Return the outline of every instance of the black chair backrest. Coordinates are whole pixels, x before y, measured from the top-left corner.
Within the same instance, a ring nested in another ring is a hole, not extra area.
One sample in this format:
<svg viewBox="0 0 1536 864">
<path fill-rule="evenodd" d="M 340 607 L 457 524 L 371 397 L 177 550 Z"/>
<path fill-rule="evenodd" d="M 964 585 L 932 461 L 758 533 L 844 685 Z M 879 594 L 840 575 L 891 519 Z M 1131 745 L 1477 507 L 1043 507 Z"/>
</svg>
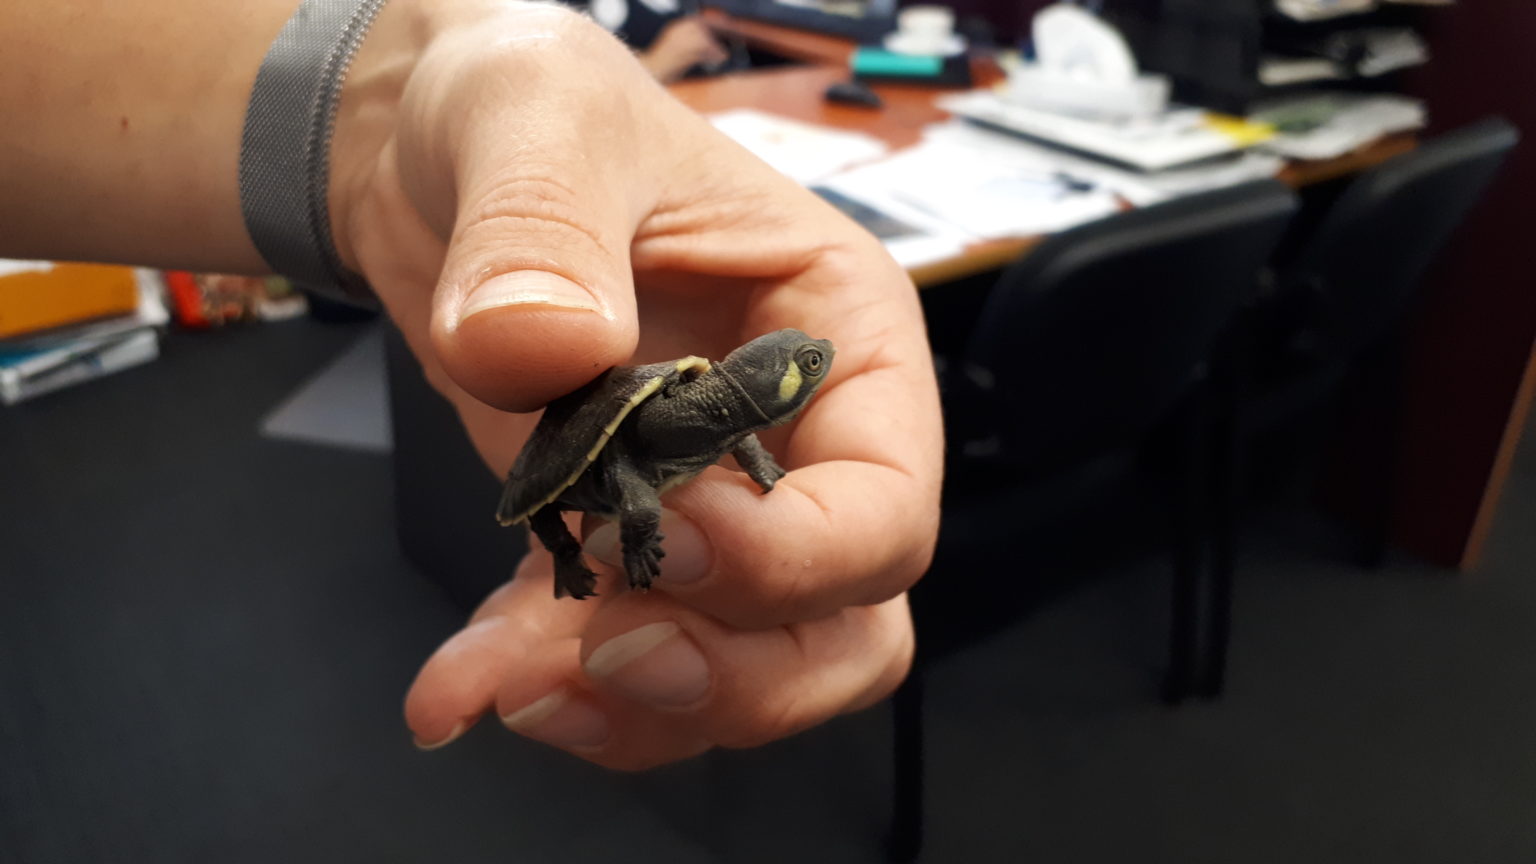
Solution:
<svg viewBox="0 0 1536 864">
<path fill-rule="evenodd" d="M 1405 312 L 1425 270 L 1479 198 L 1520 136 L 1513 126 L 1501 119 L 1488 119 L 1437 138 L 1362 175 L 1346 187 L 1277 279 L 1280 292 L 1318 292 L 1321 304 L 1314 338 L 1323 357 L 1344 362 L 1380 339 Z"/>
<path fill-rule="evenodd" d="M 1296 196 L 1278 181 L 1264 181 L 1205 193 L 1125 213 L 1050 237 L 1009 269 L 990 294 L 967 350 L 966 363 L 986 369 L 992 377 L 992 410 L 1009 460 L 1026 471 L 1049 473 L 1141 441 L 1197 379 L 1216 339 L 1241 304 L 1253 296 L 1259 274 L 1297 208 Z"/>
</svg>

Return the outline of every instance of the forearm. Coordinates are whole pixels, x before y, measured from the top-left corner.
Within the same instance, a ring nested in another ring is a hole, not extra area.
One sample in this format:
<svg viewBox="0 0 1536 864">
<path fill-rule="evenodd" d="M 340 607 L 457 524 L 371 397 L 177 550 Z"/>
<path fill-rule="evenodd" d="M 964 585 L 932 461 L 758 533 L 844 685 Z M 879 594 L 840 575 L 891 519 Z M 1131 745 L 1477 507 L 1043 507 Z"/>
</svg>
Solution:
<svg viewBox="0 0 1536 864">
<path fill-rule="evenodd" d="M 0 257 L 117 261 L 225 272 L 261 272 L 266 269 L 244 228 L 239 202 L 237 166 L 245 106 L 262 57 L 298 0 L 246 0 L 240 3 L 209 3 L 204 0 L 158 0 L 152 3 L 124 3 L 111 0 L 58 0 L 47 3 L 16 3 L 0 19 L 0 44 L 6 45 L 0 71 L 0 207 Z"/>
</svg>

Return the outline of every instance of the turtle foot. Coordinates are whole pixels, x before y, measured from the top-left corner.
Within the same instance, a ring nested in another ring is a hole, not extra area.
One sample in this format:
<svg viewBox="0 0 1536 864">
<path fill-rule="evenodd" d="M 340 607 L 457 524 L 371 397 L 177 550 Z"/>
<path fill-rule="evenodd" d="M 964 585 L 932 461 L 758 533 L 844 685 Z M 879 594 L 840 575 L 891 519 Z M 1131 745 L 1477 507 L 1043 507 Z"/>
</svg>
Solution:
<svg viewBox="0 0 1536 864">
<path fill-rule="evenodd" d="M 660 559 L 666 555 L 660 544 L 663 537 L 658 531 L 649 541 L 637 549 L 625 549 L 624 554 L 624 562 L 631 590 L 648 591 L 654 581 L 660 574 Z"/>
<path fill-rule="evenodd" d="M 568 596 L 577 599 L 585 599 L 596 594 L 595 587 L 598 576 L 584 564 L 578 556 L 573 560 L 557 559 L 555 563 L 554 585 L 556 598 Z"/>
<path fill-rule="evenodd" d="M 762 473 L 753 477 L 760 489 L 762 494 L 766 495 L 774 489 L 778 480 L 786 476 L 787 472 L 776 464 L 772 464 Z"/>
</svg>

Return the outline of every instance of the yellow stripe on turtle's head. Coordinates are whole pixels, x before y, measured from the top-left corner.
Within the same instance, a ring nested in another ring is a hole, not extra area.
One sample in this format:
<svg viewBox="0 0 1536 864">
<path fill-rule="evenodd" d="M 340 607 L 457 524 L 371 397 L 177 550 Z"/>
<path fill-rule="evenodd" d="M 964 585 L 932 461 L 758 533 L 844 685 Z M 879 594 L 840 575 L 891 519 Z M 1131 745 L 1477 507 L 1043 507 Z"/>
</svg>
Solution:
<svg viewBox="0 0 1536 864">
<path fill-rule="evenodd" d="M 786 402 L 792 400 L 799 391 L 804 379 L 797 364 L 792 361 L 787 364 L 785 372 L 778 385 L 778 396 L 781 401 Z"/>
</svg>

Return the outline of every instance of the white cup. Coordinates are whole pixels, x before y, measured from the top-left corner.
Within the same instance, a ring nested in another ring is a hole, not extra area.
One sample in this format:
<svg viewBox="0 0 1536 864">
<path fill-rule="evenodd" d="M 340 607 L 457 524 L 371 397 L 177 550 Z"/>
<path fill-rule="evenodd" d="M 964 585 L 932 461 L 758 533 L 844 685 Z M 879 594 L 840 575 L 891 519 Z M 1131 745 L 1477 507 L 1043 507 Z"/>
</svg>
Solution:
<svg viewBox="0 0 1536 864">
<path fill-rule="evenodd" d="M 898 28 L 905 41 L 913 47 L 932 50 L 942 49 L 951 39 L 955 18 L 954 13 L 950 8 L 936 5 L 915 5 L 902 10 L 898 15 Z"/>
</svg>

